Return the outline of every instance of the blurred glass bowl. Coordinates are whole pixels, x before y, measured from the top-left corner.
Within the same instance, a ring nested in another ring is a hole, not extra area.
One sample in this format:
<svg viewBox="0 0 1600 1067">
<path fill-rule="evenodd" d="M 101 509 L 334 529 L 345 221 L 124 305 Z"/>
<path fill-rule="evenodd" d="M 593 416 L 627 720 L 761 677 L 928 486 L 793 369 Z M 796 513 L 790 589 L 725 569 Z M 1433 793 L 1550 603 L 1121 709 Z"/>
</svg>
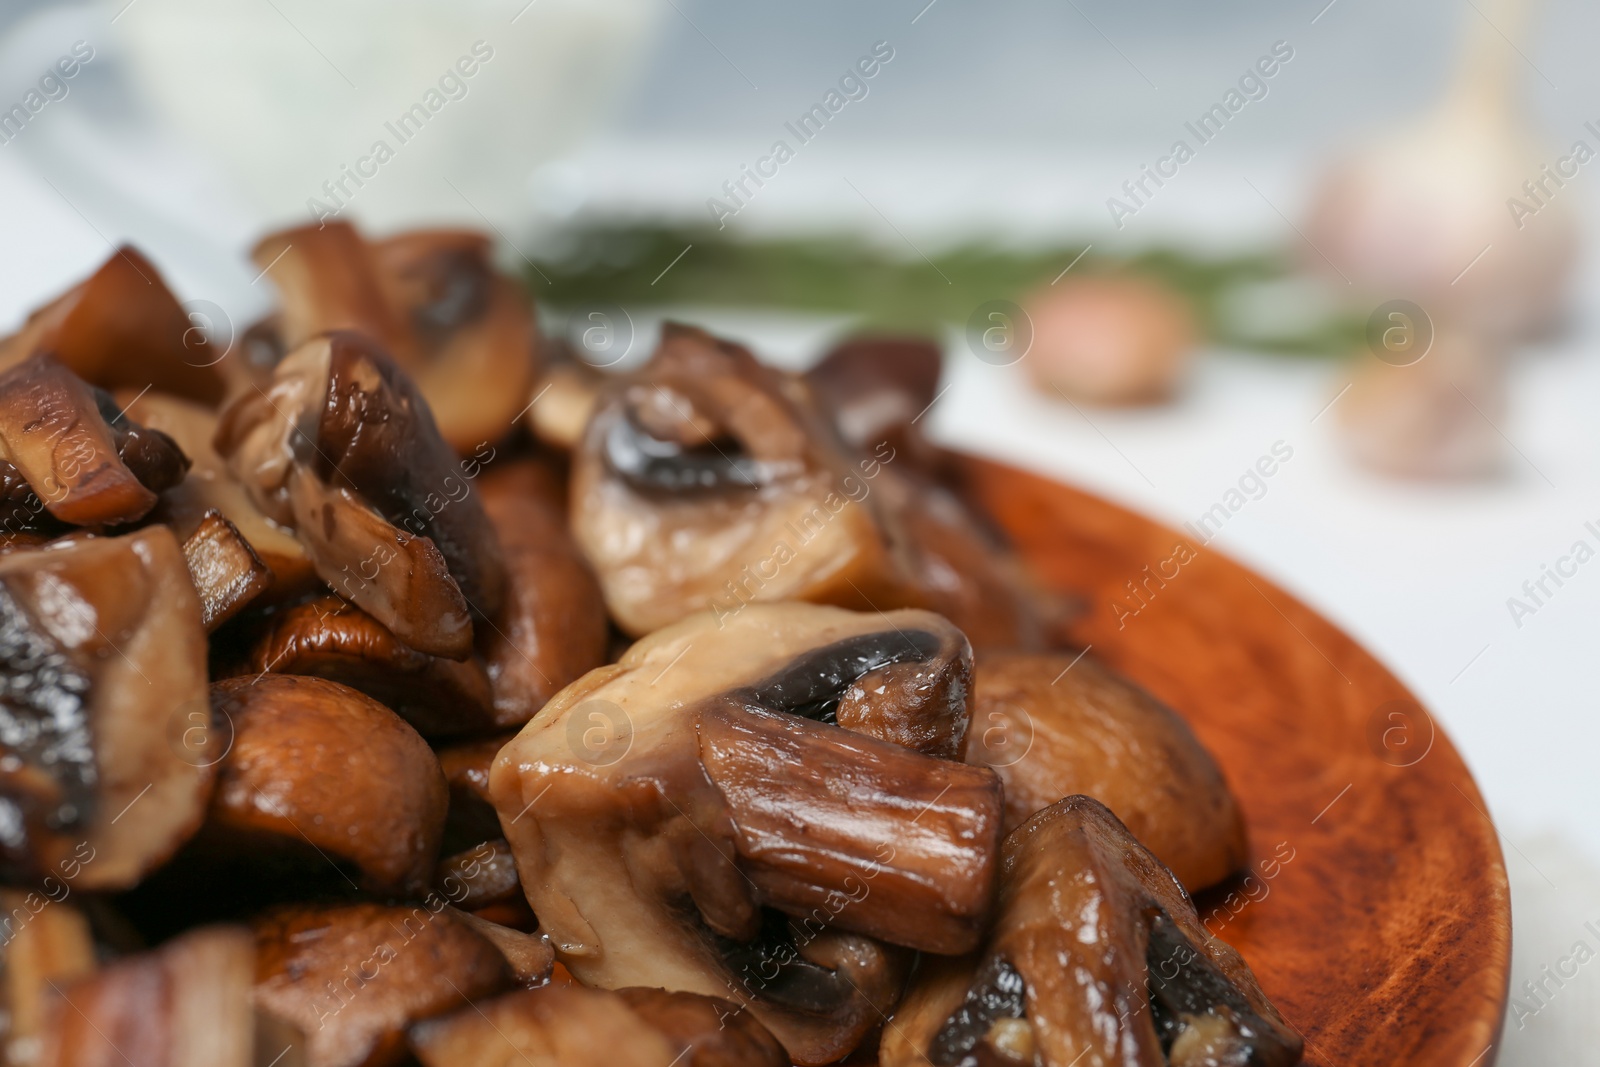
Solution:
<svg viewBox="0 0 1600 1067">
<path fill-rule="evenodd" d="M 538 165 L 569 149 L 598 122 L 623 89 L 663 6 L 654 0 L 148 0 L 118 18 L 133 75 L 159 113 L 224 167 L 271 225 L 313 221 L 320 210 L 337 210 L 379 228 L 444 220 L 518 228 L 535 210 L 529 177 Z M 415 104 L 427 115 L 398 126 Z M 108 7 L 121 11 L 127 0 L 108 0 Z"/>
</svg>

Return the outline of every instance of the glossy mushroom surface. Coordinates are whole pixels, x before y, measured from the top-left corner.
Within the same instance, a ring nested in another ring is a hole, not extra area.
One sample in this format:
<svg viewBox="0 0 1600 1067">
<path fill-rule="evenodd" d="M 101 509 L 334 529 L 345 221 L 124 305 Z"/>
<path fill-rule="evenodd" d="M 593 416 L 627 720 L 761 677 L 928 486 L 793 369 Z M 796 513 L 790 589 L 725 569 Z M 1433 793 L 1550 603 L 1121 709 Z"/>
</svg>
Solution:
<svg viewBox="0 0 1600 1067">
<path fill-rule="evenodd" d="M 202 604 L 202 623 L 208 633 L 216 629 L 272 586 L 273 575 L 233 523 L 213 508 L 207 512 L 182 545 L 187 566 Z"/>
<path fill-rule="evenodd" d="M 264 1009 L 300 1028 L 306 1036 L 307 1067 L 389 1067 L 406 1059 L 405 1028 L 413 1022 L 468 1005 L 468 1001 L 506 989 L 511 980 L 504 961 L 494 947 L 438 901 L 407 906 L 366 903 L 286 906 L 265 914 L 253 923 L 256 947 L 254 996 Z"/>
<path fill-rule="evenodd" d="M 13 522 L 39 516 L 41 508 L 62 522 L 83 525 L 121 524 L 140 519 L 156 505 L 157 493 L 180 482 L 190 463 L 171 438 L 128 420 L 108 393 L 89 386 L 51 356 L 42 354 L 22 361 L 0 374 L 0 483 L 5 483 L 6 513 L 2 517 Z M 26 482 L 33 496 L 21 495 L 18 479 Z"/>
<path fill-rule="evenodd" d="M 278 364 L 270 388 L 244 394 L 223 413 L 215 443 L 266 516 L 295 529 L 324 582 L 374 616 L 417 651 L 459 659 L 471 654 L 472 615 L 492 615 L 499 609 L 503 580 L 494 533 L 470 484 L 480 465 L 474 460 L 458 461 L 439 436 L 425 401 L 396 363 L 363 335 L 343 332 L 313 338 Z"/>
<path fill-rule="evenodd" d="M 789 1061 L 780 1044 L 751 1015 L 724 999 L 646 988 L 629 988 L 613 991 L 563 985 L 512 993 L 412 1028 L 410 1043 L 426 1067 L 517 1067 L 524 1064 L 561 1064 L 565 1067 L 787 1067 Z"/>
<path fill-rule="evenodd" d="M 1036 1067 L 1219 1067 L 1224 1064 L 1286 1067 L 1300 1059 L 1302 1040 L 1274 1010 L 1238 952 L 1208 933 L 1179 882 L 1101 803 L 1076 795 L 1039 812 L 1006 838 L 996 915 L 983 948 L 966 959 L 937 961 L 919 973 L 884 1035 L 882 1067 L 1032 1064 Z"/>
<path fill-rule="evenodd" d="M 1246 862 L 1246 836 L 1242 814 L 1214 760 L 1178 714 L 1089 655 L 1000 653 L 980 657 L 975 674 L 973 727 L 967 738 L 966 759 L 995 768 L 1005 783 L 1007 832 L 1020 825 L 1035 812 L 1069 795 L 1084 794 L 1101 801 L 1193 892 L 1222 880 Z"/>
<path fill-rule="evenodd" d="M 0 558 L 0 788 L 0 870 L 8 881 L 37 879 L 80 864 L 79 888 L 126 888 L 167 858 L 200 826 L 212 785 L 213 771 L 188 758 L 180 742 L 187 712 L 205 708 L 206 644 L 198 599 L 177 541 L 165 527 L 153 527 L 120 538 L 86 538 Z"/>
<path fill-rule="evenodd" d="M 1001 802 L 998 780 L 988 771 L 923 754 L 878 736 L 912 734 L 936 751 L 952 748 L 964 732 L 966 646 L 946 621 L 925 612 L 859 614 L 810 604 L 754 605 L 720 628 L 713 615 L 695 616 L 637 643 L 617 664 L 598 669 L 557 695 L 497 757 L 489 784 L 530 904 L 569 970 L 584 983 L 606 987 L 641 984 L 732 998 L 747 1005 L 801 1063 L 824 1063 L 849 1051 L 893 1001 L 907 960 L 879 940 L 935 952 L 963 952 L 977 944 L 991 898 Z M 853 703 L 856 728 L 842 728 Z"/>
<path fill-rule="evenodd" d="M 318 678 L 270 674 L 215 682 L 210 696 L 217 714 L 231 733 L 232 747 L 220 764 L 216 790 L 201 843 L 218 858 L 243 856 L 262 866 L 273 860 L 323 871 L 335 863 L 361 888 L 381 894 L 425 891 L 437 860 L 447 805 L 447 789 L 436 759 L 422 738 L 393 712 L 351 688 Z"/>
</svg>

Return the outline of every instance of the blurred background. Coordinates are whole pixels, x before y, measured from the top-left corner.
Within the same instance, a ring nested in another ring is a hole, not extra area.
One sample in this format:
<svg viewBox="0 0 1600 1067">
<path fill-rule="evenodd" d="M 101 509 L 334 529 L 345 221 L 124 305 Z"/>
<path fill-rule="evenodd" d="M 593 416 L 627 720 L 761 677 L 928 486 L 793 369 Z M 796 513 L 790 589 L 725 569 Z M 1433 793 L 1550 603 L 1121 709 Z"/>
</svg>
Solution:
<svg viewBox="0 0 1600 1067">
<path fill-rule="evenodd" d="M 1600 449 L 1596 236 L 1600 141 L 1600 8 L 1580 0 L 1296 0 L 1292 2 L 825 0 L 806 5 L 710 0 L 113 0 L 91 3 L 8 1 L 0 20 L 0 330 L 87 273 L 125 240 L 149 253 L 215 339 L 232 341 L 272 300 L 248 249 L 264 229 L 342 217 L 374 230 L 448 221 L 496 230 L 506 264 L 526 276 L 551 329 L 602 341 L 595 363 L 643 359 L 662 316 L 690 317 L 797 365 L 847 329 L 881 326 L 945 337 L 948 386 L 927 418 L 939 440 L 1071 480 L 1174 525 L 1186 523 L 1320 609 L 1376 652 L 1433 710 L 1478 776 L 1504 842 L 1517 915 L 1513 995 L 1600 920 L 1600 657 L 1592 651 L 1600 594 Z M 1600 971 L 1584 971 L 1538 1012 L 1507 1024 L 1501 1064 L 1584 1062 L 1600 1035 Z M 1260 457 L 1286 450 L 1275 475 L 1243 480 Z"/>
</svg>

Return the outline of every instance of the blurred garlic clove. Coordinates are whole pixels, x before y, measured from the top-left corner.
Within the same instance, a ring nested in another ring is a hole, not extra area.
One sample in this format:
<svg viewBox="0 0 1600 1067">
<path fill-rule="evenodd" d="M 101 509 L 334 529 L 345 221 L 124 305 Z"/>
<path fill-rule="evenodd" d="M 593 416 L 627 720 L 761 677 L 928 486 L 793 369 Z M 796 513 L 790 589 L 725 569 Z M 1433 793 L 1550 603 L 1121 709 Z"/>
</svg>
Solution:
<svg viewBox="0 0 1600 1067">
<path fill-rule="evenodd" d="M 1463 479 L 1493 475 L 1503 460 L 1501 436 L 1495 427 L 1503 420 L 1507 409 L 1506 363 L 1479 338 L 1457 330 L 1439 332 L 1428 355 L 1415 364 L 1400 367 L 1365 357 L 1358 363 L 1349 390 L 1334 406 L 1345 446 L 1355 460 L 1369 469 L 1397 476 L 1426 479 Z"/>
<path fill-rule="evenodd" d="M 1319 252 L 1308 261 L 1367 291 L 1413 298 L 1469 327 L 1509 340 L 1539 333 L 1555 322 L 1577 246 L 1577 226 L 1571 193 L 1563 190 L 1597 146 L 1591 137 L 1567 147 L 1567 156 L 1523 132 L 1532 126 L 1516 91 L 1524 62 L 1516 42 L 1524 38 L 1530 0 L 1487 0 L 1476 13 L 1468 11 L 1468 36 L 1454 84 L 1432 111 L 1368 144 L 1331 168 L 1314 198 L 1307 226 L 1307 239 Z"/>
<path fill-rule="evenodd" d="M 1153 403 L 1170 397 L 1187 363 L 1197 332 L 1193 313 L 1185 299 L 1155 279 L 1132 274 L 1075 277 L 1034 293 L 1024 308 L 1032 323 L 1033 342 L 1026 361 L 1036 386 L 1046 393 L 1060 393 L 1070 399 L 1108 405 Z"/>
</svg>

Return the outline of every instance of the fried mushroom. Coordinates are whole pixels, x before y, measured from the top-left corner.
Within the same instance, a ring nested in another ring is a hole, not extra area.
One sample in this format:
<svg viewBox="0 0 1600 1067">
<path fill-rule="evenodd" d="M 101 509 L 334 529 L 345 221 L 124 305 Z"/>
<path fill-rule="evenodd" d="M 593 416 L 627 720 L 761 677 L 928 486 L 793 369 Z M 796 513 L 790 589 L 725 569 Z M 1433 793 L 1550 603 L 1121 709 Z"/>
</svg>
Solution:
<svg viewBox="0 0 1600 1067">
<path fill-rule="evenodd" d="M 400 368 L 365 336 L 339 331 L 307 341 L 278 364 L 270 389 L 243 395 L 222 414 L 215 444 L 267 517 L 295 529 L 322 578 L 420 652 L 463 660 L 471 653 L 472 615 L 491 616 L 499 609 L 503 580 L 494 533 L 470 484 L 482 465 L 476 460 L 458 461 L 439 437 L 426 403 Z"/>
<path fill-rule="evenodd" d="M 995 768 L 1005 783 L 1007 832 L 1066 795 L 1086 794 L 1102 802 L 1193 892 L 1220 881 L 1243 864 L 1246 853 L 1245 822 L 1220 770 L 1181 717 L 1144 691 L 1087 655 L 1003 653 L 980 657 L 975 674 L 973 728 L 967 738 L 966 759 Z"/>
<path fill-rule="evenodd" d="M 185 560 L 202 603 L 202 623 L 208 634 L 236 614 L 273 584 L 273 575 L 237 528 L 217 510 L 213 509 L 205 513 L 196 529 L 182 542 Z"/>
<path fill-rule="evenodd" d="M 957 751 L 966 726 L 965 641 L 943 619 L 917 610 L 868 615 L 808 604 L 752 605 L 733 619 L 697 615 L 640 641 L 615 665 L 599 668 L 561 692 L 502 750 L 491 771 L 490 788 L 529 902 L 569 970 L 583 983 L 609 988 L 640 984 L 731 998 L 749 1007 L 800 1063 L 827 1063 L 848 1052 L 893 1004 L 907 959 L 879 941 L 935 952 L 965 952 L 977 944 L 992 894 L 1001 799 L 992 773 L 911 750 L 888 738 L 909 737 L 931 751 Z"/>
<path fill-rule="evenodd" d="M 80 525 L 120 524 L 140 519 L 157 503 L 157 493 L 181 482 L 190 463 L 170 437 L 127 420 L 108 393 L 90 387 L 54 358 L 41 354 L 20 362 L 0 374 L 0 483 L 5 484 L 5 520 L 14 521 L 27 511 L 37 516 L 40 504 L 59 521 Z M 26 482 L 32 496 L 21 494 L 18 479 Z"/>
<path fill-rule="evenodd" d="M 60 873 L 63 864 L 82 865 L 75 882 L 81 888 L 126 888 L 167 858 L 199 827 L 212 786 L 212 771 L 189 760 L 175 739 L 185 726 L 184 710 L 205 707 L 206 645 L 199 603 L 177 541 L 165 527 L 152 527 L 120 538 L 88 537 L 0 558 L 0 877 L 13 881 Z"/>
<path fill-rule="evenodd" d="M 1032 1064 L 1036 1067 L 1067 1067 L 1074 1064 L 1127 1067 L 1285 1067 L 1300 1060 L 1302 1040 L 1272 1007 L 1238 952 L 1208 933 L 1179 882 L 1103 805 L 1089 797 L 1073 796 L 1040 811 L 1006 838 L 994 924 L 981 951 L 963 960 L 940 960 L 919 974 L 886 1031 L 880 1057 L 884 1067 Z"/>
<path fill-rule="evenodd" d="M 437 760 L 419 735 L 390 710 L 351 688 L 318 678 L 271 674 L 214 682 L 210 693 L 215 713 L 231 732 L 232 746 L 221 762 L 216 791 L 203 833 L 193 849 L 219 861 L 241 856 L 259 871 L 277 865 L 323 871 L 335 863 L 360 887 L 371 892 L 398 894 L 425 891 L 437 860 L 448 794 Z"/>
<path fill-rule="evenodd" d="M 406 1026 L 508 988 L 511 979 L 503 959 L 495 948 L 436 899 L 409 907 L 364 902 L 338 905 L 292 905 L 270 911 L 253 922 L 257 955 L 253 995 L 262 1008 L 298 1026 L 306 1035 L 307 1067 L 389 1067 L 406 1059 Z"/>
<path fill-rule="evenodd" d="M 789 1062 L 779 1042 L 749 1014 L 724 999 L 646 988 L 628 988 L 611 991 L 564 985 L 512 993 L 411 1028 L 411 1045 L 426 1067 L 520 1067 L 525 1064 L 559 1063 L 568 1067 L 786 1067 Z"/>
</svg>

